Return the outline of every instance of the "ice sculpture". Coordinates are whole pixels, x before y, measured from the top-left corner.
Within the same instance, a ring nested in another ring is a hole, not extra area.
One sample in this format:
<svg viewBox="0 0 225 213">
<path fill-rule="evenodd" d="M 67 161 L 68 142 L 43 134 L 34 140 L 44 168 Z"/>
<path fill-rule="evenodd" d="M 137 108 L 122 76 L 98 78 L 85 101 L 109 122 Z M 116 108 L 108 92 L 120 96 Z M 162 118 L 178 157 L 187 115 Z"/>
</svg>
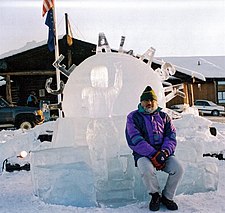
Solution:
<svg viewBox="0 0 225 213">
<path fill-rule="evenodd" d="M 137 58 L 129 54 L 124 53 L 121 46 L 119 53 L 114 53 L 110 51 L 102 52 L 104 46 L 98 48 L 97 55 L 88 58 L 82 63 L 71 73 L 65 86 L 62 107 L 65 114 L 65 118 L 61 118 L 56 121 L 51 147 L 38 147 L 32 151 L 32 160 L 31 165 L 32 177 L 34 185 L 34 193 L 46 202 L 55 204 L 72 205 L 84 207 L 91 206 L 105 206 L 116 207 L 143 200 L 149 199 L 137 170 L 134 166 L 133 158 L 125 140 L 124 132 L 127 114 L 132 110 L 136 109 L 142 92 L 146 85 L 151 85 L 158 97 L 159 106 L 165 108 L 166 100 L 160 74 L 150 68 L 153 55 L 153 49 L 148 50 L 142 57 Z M 102 43 L 107 46 L 106 50 L 109 50 L 108 41 Z M 147 57 L 148 63 L 143 62 Z"/>
<path fill-rule="evenodd" d="M 90 79 L 91 77 L 91 86 L 87 87 L 83 89 L 81 94 L 82 96 L 82 108 L 86 108 L 87 112 L 90 117 L 111 117 L 113 106 L 116 99 L 121 89 L 122 85 L 122 70 L 121 70 L 116 67 L 115 68 L 116 72 L 115 73 L 115 78 L 114 83 L 113 85 L 109 87 L 108 84 L 108 72 L 107 67 L 103 66 L 97 66 L 92 69 Z"/>
</svg>

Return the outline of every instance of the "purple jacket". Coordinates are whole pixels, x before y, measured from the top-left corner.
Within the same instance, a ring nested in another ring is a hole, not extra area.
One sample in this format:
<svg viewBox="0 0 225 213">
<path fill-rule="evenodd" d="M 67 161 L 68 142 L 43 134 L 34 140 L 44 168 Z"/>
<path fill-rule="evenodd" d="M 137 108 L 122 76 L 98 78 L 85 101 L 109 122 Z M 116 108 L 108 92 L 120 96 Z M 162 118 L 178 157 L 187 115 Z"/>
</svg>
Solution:
<svg viewBox="0 0 225 213">
<path fill-rule="evenodd" d="M 170 155 L 174 153 L 177 144 L 176 139 L 176 132 L 175 128 L 172 123 L 170 117 L 166 113 L 161 111 L 161 108 L 159 108 L 152 114 L 146 113 L 139 103 L 138 109 L 132 112 L 127 116 L 126 131 L 125 130 L 127 142 L 129 146 L 133 151 L 134 158 L 136 163 L 139 158 L 144 156 L 150 159 L 155 155 L 157 151 L 162 150 L 166 150 Z"/>
</svg>

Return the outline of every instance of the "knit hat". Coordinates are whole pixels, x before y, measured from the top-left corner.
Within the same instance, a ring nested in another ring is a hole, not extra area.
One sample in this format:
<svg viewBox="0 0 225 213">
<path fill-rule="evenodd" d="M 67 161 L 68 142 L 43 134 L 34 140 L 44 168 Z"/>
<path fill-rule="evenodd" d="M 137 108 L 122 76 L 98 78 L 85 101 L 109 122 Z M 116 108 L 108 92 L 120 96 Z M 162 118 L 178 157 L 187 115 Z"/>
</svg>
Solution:
<svg viewBox="0 0 225 213">
<path fill-rule="evenodd" d="M 140 98 L 140 101 L 149 100 L 156 100 L 157 102 L 157 97 L 154 91 L 151 87 L 152 86 L 147 86 L 143 92 Z"/>
</svg>

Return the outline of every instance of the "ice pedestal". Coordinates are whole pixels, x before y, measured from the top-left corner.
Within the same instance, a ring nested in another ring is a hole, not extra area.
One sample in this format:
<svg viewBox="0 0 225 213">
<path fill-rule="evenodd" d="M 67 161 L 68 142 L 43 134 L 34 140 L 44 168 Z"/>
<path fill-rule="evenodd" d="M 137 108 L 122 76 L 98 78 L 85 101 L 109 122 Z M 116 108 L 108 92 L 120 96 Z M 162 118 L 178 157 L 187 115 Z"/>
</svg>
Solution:
<svg viewBox="0 0 225 213">
<path fill-rule="evenodd" d="M 96 201 L 94 185 L 93 171 L 90 162 L 88 147 L 84 146 L 75 148 L 73 147 L 60 148 L 56 148 L 34 151 L 32 153 L 32 159 L 31 163 L 32 177 L 34 188 L 34 193 L 42 200 L 47 203 L 56 204 L 69 205 L 73 205 L 83 207 L 96 206 Z"/>
</svg>

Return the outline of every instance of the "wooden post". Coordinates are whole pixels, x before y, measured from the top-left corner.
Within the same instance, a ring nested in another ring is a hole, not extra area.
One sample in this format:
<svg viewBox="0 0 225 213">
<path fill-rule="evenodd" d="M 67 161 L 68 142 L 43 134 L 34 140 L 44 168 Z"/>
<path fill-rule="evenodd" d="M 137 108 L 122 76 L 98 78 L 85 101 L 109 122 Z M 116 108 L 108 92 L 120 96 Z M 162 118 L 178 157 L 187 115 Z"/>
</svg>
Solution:
<svg viewBox="0 0 225 213">
<path fill-rule="evenodd" d="M 184 102 L 185 104 L 189 104 L 189 96 L 188 87 L 187 83 L 184 83 L 184 92 L 186 97 L 184 97 Z"/>
<path fill-rule="evenodd" d="M 214 80 L 213 82 L 214 86 L 214 101 L 218 104 L 219 103 L 218 94 L 218 82 Z"/>
<path fill-rule="evenodd" d="M 65 22 L 66 34 L 67 46 L 66 44 L 67 48 L 67 62 L 68 70 L 69 68 L 72 64 L 72 52 L 70 48 L 69 49 L 68 39 L 69 33 L 68 24 L 69 26 L 68 19 L 68 15 L 69 14 L 65 13 Z"/>
<path fill-rule="evenodd" d="M 191 106 L 195 105 L 194 104 L 194 92 L 193 85 L 195 82 L 195 78 L 193 75 L 192 79 L 191 88 Z"/>
<path fill-rule="evenodd" d="M 10 75 L 6 75 L 6 100 L 11 104 L 12 104 L 12 100 L 11 87 Z"/>
</svg>

